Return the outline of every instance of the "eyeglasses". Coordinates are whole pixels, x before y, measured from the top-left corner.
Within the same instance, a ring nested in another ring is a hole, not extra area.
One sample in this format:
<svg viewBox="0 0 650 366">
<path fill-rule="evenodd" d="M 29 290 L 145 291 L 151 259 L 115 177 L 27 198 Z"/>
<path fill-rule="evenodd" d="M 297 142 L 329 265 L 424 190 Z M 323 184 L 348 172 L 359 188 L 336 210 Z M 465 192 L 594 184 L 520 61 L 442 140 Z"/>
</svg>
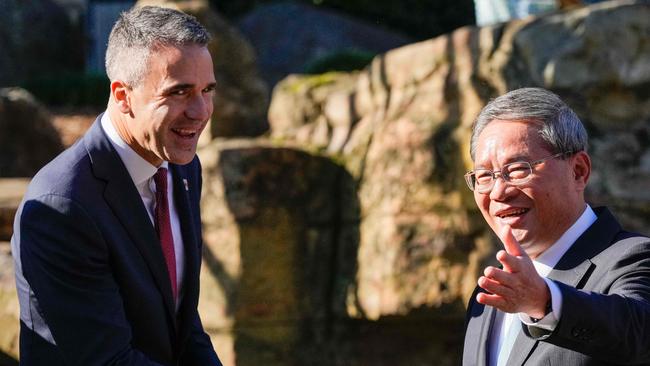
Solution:
<svg viewBox="0 0 650 366">
<path fill-rule="evenodd" d="M 504 165 L 501 170 L 494 171 L 480 168 L 467 172 L 464 176 L 466 182 L 470 190 L 483 194 L 490 192 L 494 185 L 498 175 L 502 177 L 505 182 L 514 186 L 523 184 L 529 181 L 532 175 L 532 167 L 551 159 L 572 155 L 574 152 L 562 152 L 532 162 L 520 161 L 515 162 Z"/>
</svg>

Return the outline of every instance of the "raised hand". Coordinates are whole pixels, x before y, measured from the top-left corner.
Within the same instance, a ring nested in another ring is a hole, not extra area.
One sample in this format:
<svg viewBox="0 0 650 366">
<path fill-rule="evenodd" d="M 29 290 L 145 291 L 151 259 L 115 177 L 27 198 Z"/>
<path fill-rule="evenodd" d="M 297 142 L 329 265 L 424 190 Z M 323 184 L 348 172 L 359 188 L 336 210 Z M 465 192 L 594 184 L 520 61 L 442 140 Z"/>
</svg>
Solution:
<svg viewBox="0 0 650 366">
<path fill-rule="evenodd" d="M 490 266 L 486 267 L 483 275 L 478 280 L 478 285 L 489 293 L 479 293 L 476 299 L 479 303 L 492 306 L 508 313 L 524 313 L 533 318 L 541 318 L 545 316 L 547 304 L 550 299 L 550 292 L 544 279 L 538 275 L 530 258 L 521 247 L 513 235 L 510 227 L 506 225 L 498 235 L 504 245 L 505 250 L 500 250 L 495 257 L 503 266 L 503 270 Z"/>
</svg>

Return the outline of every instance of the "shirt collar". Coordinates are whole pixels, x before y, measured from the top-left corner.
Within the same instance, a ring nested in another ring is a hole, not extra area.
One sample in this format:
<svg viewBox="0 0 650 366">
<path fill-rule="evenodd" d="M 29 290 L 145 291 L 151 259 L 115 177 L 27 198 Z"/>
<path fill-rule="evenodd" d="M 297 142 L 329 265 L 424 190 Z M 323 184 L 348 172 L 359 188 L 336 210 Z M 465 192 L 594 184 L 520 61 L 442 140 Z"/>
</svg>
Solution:
<svg viewBox="0 0 650 366">
<path fill-rule="evenodd" d="M 538 273 L 541 277 L 546 277 L 563 256 L 571 247 L 576 240 L 596 221 L 597 217 L 592 209 L 588 204 L 586 206 L 582 214 L 570 228 L 550 247 L 536 258 L 533 263 Z"/>
<path fill-rule="evenodd" d="M 110 119 L 110 118 L 107 110 L 102 116 L 101 121 L 101 125 L 108 138 L 120 157 L 135 185 L 138 186 L 144 183 L 156 173 L 159 167 L 155 167 L 138 154 L 121 138 Z M 168 168 L 168 162 L 164 161 L 163 162 L 160 167 Z"/>
</svg>

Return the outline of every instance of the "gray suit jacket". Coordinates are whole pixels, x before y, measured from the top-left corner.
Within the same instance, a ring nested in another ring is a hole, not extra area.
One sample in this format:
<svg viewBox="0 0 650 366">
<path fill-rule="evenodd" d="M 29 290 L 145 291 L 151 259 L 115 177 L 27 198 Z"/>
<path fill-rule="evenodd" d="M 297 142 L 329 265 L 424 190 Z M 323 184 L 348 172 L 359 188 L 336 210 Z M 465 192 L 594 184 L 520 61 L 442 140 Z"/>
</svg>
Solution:
<svg viewBox="0 0 650 366">
<path fill-rule="evenodd" d="M 563 366 L 586 365 L 650 365 L 650 238 L 624 231 L 607 208 L 596 208 L 598 219 L 574 244 L 547 277 L 557 282 L 562 294 L 562 315 L 554 332 L 543 332 L 536 328 L 523 326 L 516 339 L 507 365 L 552 365 Z M 476 293 L 483 290 L 477 287 L 468 306 L 463 357 L 463 366 L 487 365 L 489 346 L 488 340 L 496 309 L 475 302 Z"/>
</svg>

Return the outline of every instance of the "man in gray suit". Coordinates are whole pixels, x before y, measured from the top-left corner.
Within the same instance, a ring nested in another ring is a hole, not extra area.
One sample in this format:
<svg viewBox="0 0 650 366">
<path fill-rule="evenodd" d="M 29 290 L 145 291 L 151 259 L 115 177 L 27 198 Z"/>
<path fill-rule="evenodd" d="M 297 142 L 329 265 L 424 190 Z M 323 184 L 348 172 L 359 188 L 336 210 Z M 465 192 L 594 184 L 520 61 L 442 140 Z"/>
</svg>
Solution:
<svg viewBox="0 0 650 366">
<path fill-rule="evenodd" d="M 482 110 L 473 127 L 470 152 L 475 168 L 464 176 L 484 217 L 505 247 L 495 255 L 501 267 L 486 267 L 468 306 L 463 358 L 463 365 L 637 365 L 650 364 L 650 239 L 623 230 L 607 208 L 592 208 L 585 202 L 584 193 L 591 171 L 591 161 L 587 151 L 587 133 L 577 115 L 553 93 L 539 88 L 525 88 L 512 91 L 492 101 Z"/>
</svg>

